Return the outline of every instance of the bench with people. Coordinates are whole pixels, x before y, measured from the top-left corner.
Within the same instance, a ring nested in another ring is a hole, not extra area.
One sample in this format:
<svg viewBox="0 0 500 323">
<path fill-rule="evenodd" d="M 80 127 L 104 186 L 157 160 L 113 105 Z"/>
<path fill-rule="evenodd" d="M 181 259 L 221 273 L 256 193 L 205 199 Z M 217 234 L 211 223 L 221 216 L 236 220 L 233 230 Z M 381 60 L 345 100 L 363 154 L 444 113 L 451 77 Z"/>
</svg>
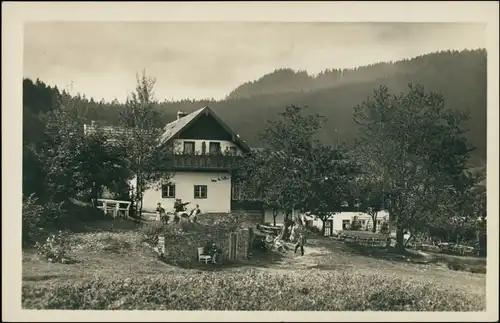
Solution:
<svg viewBox="0 0 500 323">
<path fill-rule="evenodd" d="M 201 212 L 200 208 L 198 204 L 188 213 L 186 207 L 190 202 L 183 203 L 181 199 L 177 199 L 174 203 L 174 213 L 167 214 L 165 210 L 159 202 L 157 205 L 156 211 L 157 215 L 157 220 L 167 225 L 172 215 L 174 223 L 179 223 L 182 218 L 191 222 L 197 222 L 197 217 Z"/>
</svg>

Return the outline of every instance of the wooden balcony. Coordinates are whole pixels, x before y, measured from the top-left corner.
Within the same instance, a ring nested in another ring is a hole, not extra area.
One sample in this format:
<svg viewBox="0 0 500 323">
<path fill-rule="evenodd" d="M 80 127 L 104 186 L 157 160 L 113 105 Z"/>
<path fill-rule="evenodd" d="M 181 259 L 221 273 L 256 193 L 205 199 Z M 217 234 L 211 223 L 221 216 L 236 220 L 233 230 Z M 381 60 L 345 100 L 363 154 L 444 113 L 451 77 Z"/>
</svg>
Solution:
<svg viewBox="0 0 500 323">
<path fill-rule="evenodd" d="M 239 161 L 243 158 L 242 156 L 226 155 L 211 155 L 207 154 L 203 155 L 179 155 L 176 154 L 168 156 L 168 161 L 165 162 L 165 168 L 170 170 L 187 171 L 230 171 L 236 168 Z"/>
</svg>

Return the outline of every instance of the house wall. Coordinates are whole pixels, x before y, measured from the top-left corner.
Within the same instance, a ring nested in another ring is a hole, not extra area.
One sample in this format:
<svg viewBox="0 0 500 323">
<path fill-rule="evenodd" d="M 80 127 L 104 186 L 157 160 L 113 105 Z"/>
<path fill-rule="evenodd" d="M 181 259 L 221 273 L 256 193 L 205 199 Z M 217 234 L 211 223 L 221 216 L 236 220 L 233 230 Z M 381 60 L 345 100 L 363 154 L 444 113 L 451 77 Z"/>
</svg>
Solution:
<svg viewBox="0 0 500 323">
<path fill-rule="evenodd" d="M 371 230 L 372 226 L 372 219 L 370 215 L 366 213 L 360 212 L 341 212 L 333 215 L 330 219 L 333 219 L 333 231 L 342 231 L 343 229 L 342 224 L 344 220 L 348 220 L 351 224 L 355 216 L 362 222 L 362 226 L 361 230 Z M 377 225 L 377 233 L 380 229 L 380 224 L 384 221 L 388 221 L 389 215 L 387 211 L 380 211 L 377 216 L 377 221 L 381 221 Z M 312 220 L 312 226 L 321 229 L 322 227 L 323 221 L 316 217 L 308 217 L 308 220 Z"/>
<path fill-rule="evenodd" d="M 209 151 L 209 142 L 216 142 L 220 143 L 221 150 L 224 154 L 226 148 L 229 149 L 229 147 L 236 147 L 237 151 L 237 155 L 242 155 L 242 151 L 236 144 L 231 141 L 217 140 L 194 139 L 176 139 L 173 141 L 174 145 L 174 153 L 182 154 L 184 149 L 184 141 L 194 142 L 195 146 L 195 152 L 201 155 L 202 149 L 202 143 L 205 142 L 206 146 L 206 153 L 210 152 Z"/>
<path fill-rule="evenodd" d="M 198 204 L 202 212 L 230 213 L 231 209 L 231 177 L 230 173 L 203 172 L 176 172 L 170 180 L 172 184 L 175 184 L 175 198 L 162 198 L 162 193 L 161 189 L 156 187 L 148 189 L 144 194 L 143 201 L 143 210 L 147 212 L 155 212 L 157 203 L 161 203 L 163 208 L 168 212 L 173 212 L 173 206 L 176 198 L 180 198 L 184 202 L 192 202 L 187 206 L 188 212 Z M 194 199 L 194 185 L 207 185 L 207 199 Z"/>
<path fill-rule="evenodd" d="M 273 224 L 273 210 L 268 208 L 264 208 L 264 223 L 268 223 Z M 281 227 L 284 223 L 284 215 L 283 213 L 280 209 L 276 218 L 276 225 Z M 299 214 L 299 210 L 292 210 L 292 219 Z"/>
<path fill-rule="evenodd" d="M 344 230 L 342 224 L 344 220 L 349 220 L 351 224 L 356 215 L 362 223 L 361 230 L 370 230 L 373 226 L 373 221 L 370 215 L 366 213 L 360 212 L 344 212 L 333 215 L 333 230 L 340 231 Z M 388 216 L 388 212 L 384 211 L 380 211 L 377 216 L 377 226 L 376 230 L 379 231 L 381 226 L 380 224 L 384 221 L 388 221 L 389 217 Z"/>
</svg>

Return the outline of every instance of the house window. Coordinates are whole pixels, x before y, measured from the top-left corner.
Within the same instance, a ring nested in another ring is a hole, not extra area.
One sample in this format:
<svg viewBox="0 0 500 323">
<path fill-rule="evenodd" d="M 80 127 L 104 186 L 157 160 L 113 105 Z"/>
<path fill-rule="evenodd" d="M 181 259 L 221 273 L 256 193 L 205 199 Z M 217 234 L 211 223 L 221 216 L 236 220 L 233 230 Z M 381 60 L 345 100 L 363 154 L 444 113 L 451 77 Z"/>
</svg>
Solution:
<svg viewBox="0 0 500 323">
<path fill-rule="evenodd" d="M 366 220 L 361 220 L 361 224 L 363 227 L 366 223 Z"/>
<path fill-rule="evenodd" d="M 206 154 L 206 143 L 204 142 L 202 142 L 202 153 L 203 155 Z"/>
<path fill-rule="evenodd" d="M 219 142 L 210 142 L 209 144 L 209 148 L 210 154 L 219 154 L 221 151 L 221 146 Z"/>
<path fill-rule="evenodd" d="M 184 154 L 194 154 L 195 148 L 195 143 L 191 141 L 185 141 L 184 144 Z"/>
<path fill-rule="evenodd" d="M 197 199 L 206 199 L 207 197 L 207 186 L 205 185 L 195 185 L 194 188 L 194 198 Z"/>
<path fill-rule="evenodd" d="M 162 198 L 175 198 L 175 185 L 162 185 Z"/>
<path fill-rule="evenodd" d="M 229 148 L 230 154 L 232 156 L 236 156 L 237 154 L 237 148 L 233 146 Z"/>
<path fill-rule="evenodd" d="M 348 230 L 350 227 L 350 220 L 342 220 L 342 229 L 344 230 Z"/>
</svg>

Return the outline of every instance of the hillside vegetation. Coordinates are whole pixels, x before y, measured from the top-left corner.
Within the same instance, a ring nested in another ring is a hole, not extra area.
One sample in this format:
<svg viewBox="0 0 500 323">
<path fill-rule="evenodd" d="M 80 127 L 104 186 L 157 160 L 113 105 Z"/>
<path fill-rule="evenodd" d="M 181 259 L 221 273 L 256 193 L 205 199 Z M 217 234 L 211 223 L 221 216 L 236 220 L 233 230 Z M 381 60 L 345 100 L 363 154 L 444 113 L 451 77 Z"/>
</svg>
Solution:
<svg viewBox="0 0 500 323">
<path fill-rule="evenodd" d="M 189 112 L 208 105 L 253 146 L 261 146 L 257 134 L 265 127 L 265 120 L 274 120 L 286 105 L 308 106 L 311 113 L 316 112 L 328 118 L 326 125 L 318 135 L 322 142 L 329 143 L 352 139 L 356 134 L 352 121 L 353 107 L 373 94 L 373 90 L 383 84 L 387 85 L 392 94 L 407 90 L 407 83 L 416 83 L 425 84 L 426 90 L 443 93 L 447 108 L 471 112 L 471 118 L 468 125 L 470 132 L 466 135 L 475 148 L 473 164 L 482 164 L 486 157 L 486 50 L 465 50 L 434 53 L 396 62 L 384 62 L 353 69 L 334 70 L 328 69 L 317 75 L 310 75 L 304 71 L 295 71 L 288 69 L 279 69 L 256 80 L 244 83 L 236 88 L 223 100 L 187 100 L 172 102 L 161 102 L 157 104 L 158 118 L 158 127 L 173 120 L 178 110 Z M 71 99 L 71 107 L 87 121 L 96 120 L 106 124 L 117 124 L 119 111 L 123 109 L 123 105 L 117 101 L 112 102 L 98 101 L 92 98 L 77 96 Z M 27 105 L 31 107 L 31 112 L 38 116 L 38 111 L 44 111 L 43 106 L 50 103 L 53 98 L 50 94 L 38 95 L 45 90 L 36 87 L 31 80 L 24 80 L 24 89 L 25 111 Z M 56 97 L 61 95 L 58 89 L 47 87 Z M 25 127 L 25 134 L 36 131 L 36 127 Z"/>
</svg>

